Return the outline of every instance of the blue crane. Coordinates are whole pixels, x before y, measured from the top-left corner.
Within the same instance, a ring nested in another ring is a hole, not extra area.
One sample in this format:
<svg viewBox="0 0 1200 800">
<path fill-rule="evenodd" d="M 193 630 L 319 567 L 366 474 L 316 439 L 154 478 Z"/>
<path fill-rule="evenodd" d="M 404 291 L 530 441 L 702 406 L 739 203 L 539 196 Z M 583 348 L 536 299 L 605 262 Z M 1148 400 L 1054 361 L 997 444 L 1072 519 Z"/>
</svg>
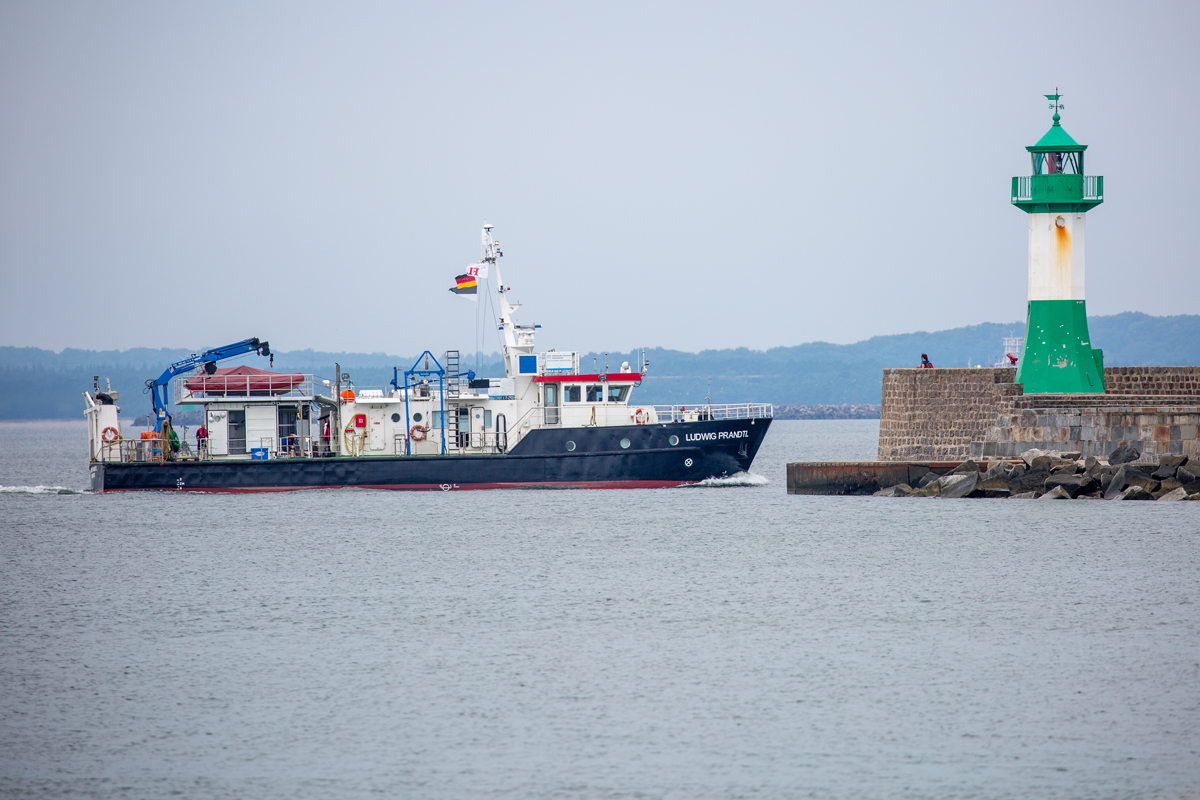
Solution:
<svg viewBox="0 0 1200 800">
<path fill-rule="evenodd" d="M 161 434 L 163 423 L 171 419 L 167 409 L 167 387 L 171 380 L 177 376 L 202 366 L 207 374 L 213 374 L 216 369 L 216 362 L 225 359 L 250 352 L 255 352 L 263 356 L 271 356 L 272 366 L 273 361 L 268 342 L 261 341 L 256 337 L 232 344 L 210 349 L 199 355 L 194 354 L 169 366 L 156 380 L 147 380 L 147 389 L 152 395 L 155 414 L 155 431 Z"/>
</svg>

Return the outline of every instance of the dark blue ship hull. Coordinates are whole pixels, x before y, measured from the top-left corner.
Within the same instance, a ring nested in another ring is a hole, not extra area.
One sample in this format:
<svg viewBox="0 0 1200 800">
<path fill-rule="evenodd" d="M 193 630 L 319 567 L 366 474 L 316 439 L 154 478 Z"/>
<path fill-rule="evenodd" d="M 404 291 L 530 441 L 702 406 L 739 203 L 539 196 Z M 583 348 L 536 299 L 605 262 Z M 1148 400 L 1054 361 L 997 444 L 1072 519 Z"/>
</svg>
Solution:
<svg viewBox="0 0 1200 800">
<path fill-rule="evenodd" d="M 770 425 L 770 418 L 759 418 L 642 425 L 532 430 L 509 453 L 279 459 L 262 461 L 171 461 L 164 463 L 93 463 L 90 470 L 93 491 L 159 490 L 241 492 L 284 491 L 317 488 L 357 487 L 402 490 L 434 490 L 555 487 L 600 488 L 645 488 L 684 485 L 748 470 Z"/>
</svg>

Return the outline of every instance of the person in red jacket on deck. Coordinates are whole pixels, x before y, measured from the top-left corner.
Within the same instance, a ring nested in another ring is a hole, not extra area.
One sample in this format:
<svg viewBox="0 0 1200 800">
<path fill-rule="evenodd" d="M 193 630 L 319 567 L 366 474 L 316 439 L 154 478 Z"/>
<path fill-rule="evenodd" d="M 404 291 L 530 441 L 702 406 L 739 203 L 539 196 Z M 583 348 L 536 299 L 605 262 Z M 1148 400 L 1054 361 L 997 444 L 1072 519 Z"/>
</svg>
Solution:
<svg viewBox="0 0 1200 800">
<path fill-rule="evenodd" d="M 921 363 L 917 366 L 920 368 L 934 368 L 934 366 L 929 360 L 927 354 L 923 353 L 921 355 Z"/>
</svg>

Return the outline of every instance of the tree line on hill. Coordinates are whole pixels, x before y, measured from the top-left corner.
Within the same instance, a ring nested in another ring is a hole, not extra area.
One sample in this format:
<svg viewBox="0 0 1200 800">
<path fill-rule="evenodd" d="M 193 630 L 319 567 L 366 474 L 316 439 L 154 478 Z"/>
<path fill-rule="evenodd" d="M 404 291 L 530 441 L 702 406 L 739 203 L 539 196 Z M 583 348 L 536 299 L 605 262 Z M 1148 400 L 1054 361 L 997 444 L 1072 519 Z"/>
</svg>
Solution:
<svg viewBox="0 0 1200 800">
<path fill-rule="evenodd" d="M 937 367 L 962 367 L 1001 362 L 1003 337 L 1023 334 L 1023 323 L 1007 324 L 989 323 L 941 331 L 879 336 L 846 345 L 817 342 L 758 351 L 742 348 L 691 353 L 657 348 L 646 350 L 650 371 L 635 396 L 639 403 L 684 405 L 703 402 L 707 396 L 714 403 L 764 402 L 780 406 L 811 406 L 878 405 L 882 368 L 915 366 L 926 352 Z M 190 354 L 188 350 L 136 348 L 123 351 L 95 351 L 69 348 L 60 352 L 0 346 L 0 419 L 12 420 L 81 418 L 83 406 L 82 392 L 91 389 L 95 374 L 119 390 L 123 417 L 137 417 L 150 411 L 150 397 L 144 393 L 146 381 L 156 378 L 166 366 Z M 1105 362 L 1109 366 L 1200 365 L 1200 315 L 1158 317 L 1128 312 L 1089 318 L 1092 341 L 1104 350 Z M 393 377 L 393 367 L 410 367 L 415 359 L 379 353 L 340 353 L 306 350 L 276 353 L 274 370 L 310 373 L 333 380 L 336 362 L 360 388 L 384 388 Z M 587 372 L 594 362 L 602 368 L 605 358 L 614 372 L 624 360 L 637 368 L 640 352 L 583 353 L 581 363 Z M 480 356 L 479 377 L 503 376 L 503 365 L 497 353 Z M 267 369 L 267 360 L 251 355 L 223 362 L 222 367 L 240 363 Z M 476 363 L 475 356 L 467 356 L 463 365 Z"/>
</svg>

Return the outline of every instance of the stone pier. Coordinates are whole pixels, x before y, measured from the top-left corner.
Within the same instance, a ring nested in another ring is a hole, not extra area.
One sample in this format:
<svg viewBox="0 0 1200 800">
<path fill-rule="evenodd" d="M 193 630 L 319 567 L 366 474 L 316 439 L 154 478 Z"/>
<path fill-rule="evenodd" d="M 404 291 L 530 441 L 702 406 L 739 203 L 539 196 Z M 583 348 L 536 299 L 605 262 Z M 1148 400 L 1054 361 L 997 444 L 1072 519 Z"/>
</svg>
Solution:
<svg viewBox="0 0 1200 800">
<path fill-rule="evenodd" d="M 970 458 L 1011 458 L 1028 449 L 1074 451 L 1104 459 L 1120 445 L 1132 445 L 1148 459 L 1167 454 L 1200 456 L 1200 366 L 1177 367 L 1109 367 L 1105 369 L 1106 394 L 1023 394 L 1022 386 L 1013 382 L 1016 370 L 1003 368 L 948 369 L 884 369 L 878 457 L 881 461 L 946 461 Z"/>
</svg>

